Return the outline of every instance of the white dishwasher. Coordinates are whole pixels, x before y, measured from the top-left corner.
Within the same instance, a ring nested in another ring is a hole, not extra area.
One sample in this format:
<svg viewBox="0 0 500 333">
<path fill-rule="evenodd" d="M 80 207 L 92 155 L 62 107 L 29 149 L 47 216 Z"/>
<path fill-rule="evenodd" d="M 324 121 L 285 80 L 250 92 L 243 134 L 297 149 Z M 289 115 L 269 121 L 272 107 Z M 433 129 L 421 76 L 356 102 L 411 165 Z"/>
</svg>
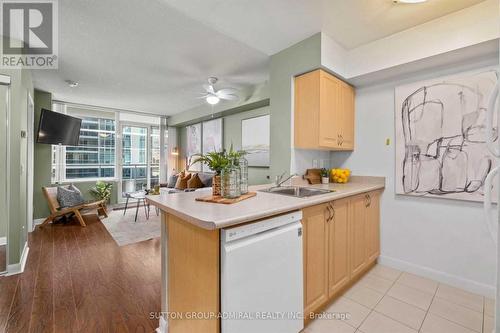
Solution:
<svg viewBox="0 0 500 333">
<path fill-rule="evenodd" d="M 221 333 L 299 333 L 303 328 L 303 276 L 302 227 L 300 222 L 302 218 L 302 212 L 298 211 L 284 215 L 237 227 L 222 230 L 221 239 L 221 307 L 222 316 L 221 323 Z"/>
</svg>

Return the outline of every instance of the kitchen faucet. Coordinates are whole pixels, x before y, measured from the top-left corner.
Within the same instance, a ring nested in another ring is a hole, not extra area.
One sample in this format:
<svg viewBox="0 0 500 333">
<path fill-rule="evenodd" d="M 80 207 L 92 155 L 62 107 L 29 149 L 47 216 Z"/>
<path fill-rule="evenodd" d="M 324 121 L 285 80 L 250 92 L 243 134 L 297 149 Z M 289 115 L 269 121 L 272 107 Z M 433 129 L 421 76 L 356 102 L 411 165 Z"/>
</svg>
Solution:
<svg viewBox="0 0 500 333">
<path fill-rule="evenodd" d="M 299 175 L 295 173 L 290 175 L 290 176 L 283 180 L 284 175 L 285 177 L 286 172 L 286 170 L 284 173 L 278 176 L 276 176 L 276 187 L 281 187 L 283 183 L 284 183 L 291 179 L 292 177 L 297 176 Z"/>
</svg>

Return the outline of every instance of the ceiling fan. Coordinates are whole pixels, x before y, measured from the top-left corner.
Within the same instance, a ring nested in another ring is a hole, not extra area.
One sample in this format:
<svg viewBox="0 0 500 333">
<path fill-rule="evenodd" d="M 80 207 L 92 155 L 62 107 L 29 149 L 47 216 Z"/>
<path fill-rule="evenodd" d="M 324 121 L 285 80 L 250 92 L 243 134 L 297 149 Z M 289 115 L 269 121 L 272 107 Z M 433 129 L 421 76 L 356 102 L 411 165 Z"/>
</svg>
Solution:
<svg viewBox="0 0 500 333">
<path fill-rule="evenodd" d="M 217 82 L 219 78 L 213 77 L 208 77 L 208 84 L 202 85 L 205 91 L 200 98 L 204 98 L 209 104 L 213 105 L 217 104 L 222 100 L 237 100 L 240 98 L 236 95 L 239 90 L 232 88 L 228 88 L 217 90 L 215 90 L 214 86 Z"/>
</svg>

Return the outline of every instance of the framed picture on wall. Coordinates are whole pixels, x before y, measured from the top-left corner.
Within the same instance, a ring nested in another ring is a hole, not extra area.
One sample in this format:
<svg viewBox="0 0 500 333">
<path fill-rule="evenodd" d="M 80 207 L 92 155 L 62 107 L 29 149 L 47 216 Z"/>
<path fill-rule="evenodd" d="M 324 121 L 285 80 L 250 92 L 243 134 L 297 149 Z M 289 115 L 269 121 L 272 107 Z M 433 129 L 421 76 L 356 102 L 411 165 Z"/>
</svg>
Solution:
<svg viewBox="0 0 500 333">
<path fill-rule="evenodd" d="M 270 116 L 268 115 L 256 117 L 242 120 L 242 149 L 248 153 L 246 157 L 251 167 L 270 167 Z"/>
<path fill-rule="evenodd" d="M 187 164 L 186 168 L 191 171 L 202 171 L 202 167 L 201 163 L 197 163 L 191 166 L 188 166 L 194 158 L 198 155 L 202 153 L 202 123 L 198 123 L 186 127 L 187 131 L 187 143 L 186 152 Z"/>
<path fill-rule="evenodd" d="M 203 149 L 203 154 L 215 151 L 221 151 L 223 146 L 223 119 L 221 118 L 203 122 L 202 125 L 202 136 L 203 140 L 202 143 Z M 205 165 L 203 165 L 203 171 L 212 171 Z"/>
</svg>

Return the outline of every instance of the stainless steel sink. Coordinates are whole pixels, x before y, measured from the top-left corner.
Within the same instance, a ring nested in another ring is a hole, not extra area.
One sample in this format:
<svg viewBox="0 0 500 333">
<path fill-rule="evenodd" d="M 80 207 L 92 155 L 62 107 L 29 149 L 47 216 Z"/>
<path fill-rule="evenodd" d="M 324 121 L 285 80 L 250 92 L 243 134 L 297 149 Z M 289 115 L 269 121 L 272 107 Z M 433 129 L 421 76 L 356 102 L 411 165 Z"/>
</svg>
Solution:
<svg viewBox="0 0 500 333">
<path fill-rule="evenodd" d="M 303 198 L 319 195 L 330 193 L 335 191 L 333 190 L 321 189 L 301 187 L 296 186 L 292 187 L 288 186 L 287 187 L 282 186 L 278 187 L 273 187 L 266 189 L 260 190 L 263 192 L 296 197 Z"/>
</svg>

